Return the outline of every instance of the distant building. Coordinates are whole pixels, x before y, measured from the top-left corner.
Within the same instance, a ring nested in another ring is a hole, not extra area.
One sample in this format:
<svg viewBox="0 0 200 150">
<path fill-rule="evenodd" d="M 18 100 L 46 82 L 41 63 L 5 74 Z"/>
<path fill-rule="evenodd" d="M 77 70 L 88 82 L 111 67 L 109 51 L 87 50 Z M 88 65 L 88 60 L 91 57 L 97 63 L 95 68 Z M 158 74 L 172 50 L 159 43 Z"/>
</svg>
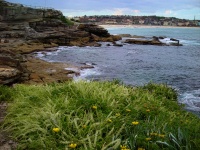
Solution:
<svg viewBox="0 0 200 150">
<path fill-rule="evenodd" d="M 144 24 L 145 20 L 139 20 L 139 24 Z"/>
<path fill-rule="evenodd" d="M 169 22 L 168 21 L 164 21 L 163 24 L 163 26 L 168 26 L 169 24 Z"/>
</svg>

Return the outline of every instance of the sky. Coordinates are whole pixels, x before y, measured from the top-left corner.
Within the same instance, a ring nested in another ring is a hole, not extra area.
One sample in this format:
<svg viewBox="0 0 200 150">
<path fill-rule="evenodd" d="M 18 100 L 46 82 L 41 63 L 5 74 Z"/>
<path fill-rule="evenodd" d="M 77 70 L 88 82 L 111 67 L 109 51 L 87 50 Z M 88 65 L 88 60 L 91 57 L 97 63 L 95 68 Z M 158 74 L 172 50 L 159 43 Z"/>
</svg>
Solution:
<svg viewBox="0 0 200 150">
<path fill-rule="evenodd" d="M 124 15 L 143 16 L 147 16 L 152 15 L 168 17 L 174 17 L 182 19 L 188 19 L 193 20 L 195 16 L 195 20 L 200 20 L 200 0 L 6 0 L 6 1 L 28 5 L 40 7 L 50 7 L 62 11 L 64 15 L 70 17 L 88 15 L 86 16 L 97 15 Z"/>
</svg>

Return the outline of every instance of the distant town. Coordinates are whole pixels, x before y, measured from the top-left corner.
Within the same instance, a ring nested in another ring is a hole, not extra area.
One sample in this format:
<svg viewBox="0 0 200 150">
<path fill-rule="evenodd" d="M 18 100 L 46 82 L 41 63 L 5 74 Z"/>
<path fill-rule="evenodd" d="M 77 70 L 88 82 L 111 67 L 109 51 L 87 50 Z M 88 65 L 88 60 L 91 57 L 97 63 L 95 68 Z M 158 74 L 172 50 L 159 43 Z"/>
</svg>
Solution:
<svg viewBox="0 0 200 150">
<path fill-rule="evenodd" d="M 109 16 L 108 15 L 96 16 L 88 16 L 84 15 L 86 16 L 70 18 L 73 22 L 74 21 L 82 23 L 91 23 L 99 25 L 101 24 L 110 25 L 146 25 L 165 26 L 177 26 L 196 27 L 200 27 L 200 20 L 195 20 L 195 16 L 193 20 L 181 19 L 180 19 L 173 17 L 168 17 L 150 16 L 131 16 L 127 15 L 117 16 L 113 15 Z"/>
</svg>

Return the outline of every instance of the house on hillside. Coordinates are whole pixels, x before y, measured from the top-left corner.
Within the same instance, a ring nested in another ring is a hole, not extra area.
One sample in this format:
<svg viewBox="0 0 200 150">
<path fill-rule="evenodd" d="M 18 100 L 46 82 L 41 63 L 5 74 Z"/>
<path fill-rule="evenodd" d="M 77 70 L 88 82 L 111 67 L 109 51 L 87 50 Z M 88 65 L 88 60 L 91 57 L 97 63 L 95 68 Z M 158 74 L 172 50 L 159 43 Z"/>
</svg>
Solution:
<svg viewBox="0 0 200 150">
<path fill-rule="evenodd" d="M 139 24 L 144 24 L 145 20 L 139 20 Z"/>
</svg>

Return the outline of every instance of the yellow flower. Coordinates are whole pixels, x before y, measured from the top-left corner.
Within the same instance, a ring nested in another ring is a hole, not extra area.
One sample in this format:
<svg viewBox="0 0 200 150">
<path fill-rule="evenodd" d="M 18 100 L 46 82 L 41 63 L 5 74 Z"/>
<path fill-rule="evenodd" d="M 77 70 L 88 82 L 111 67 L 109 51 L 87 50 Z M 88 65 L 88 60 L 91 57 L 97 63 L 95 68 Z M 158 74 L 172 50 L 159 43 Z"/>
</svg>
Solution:
<svg viewBox="0 0 200 150">
<path fill-rule="evenodd" d="M 152 139 L 150 138 L 146 138 L 146 141 L 150 141 Z"/>
<path fill-rule="evenodd" d="M 122 145 L 120 145 L 121 150 L 122 149 L 126 149 L 126 146 Z"/>
<path fill-rule="evenodd" d="M 126 109 L 127 112 L 131 112 L 131 110 L 130 109 Z"/>
<path fill-rule="evenodd" d="M 106 120 L 111 123 L 113 121 L 110 119 Z"/>
<path fill-rule="evenodd" d="M 86 127 L 86 125 L 84 125 L 81 127 L 85 129 Z"/>
<path fill-rule="evenodd" d="M 164 138 L 166 136 L 162 134 L 157 135 L 162 138 Z"/>
<path fill-rule="evenodd" d="M 77 144 L 73 143 L 72 142 L 69 146 L 69 147 L 74 149 L 75 148 L 77 147 Z"/>
<path fill-rule="evenodd" d="M 140 123 L 136 121 L 133 121 L 132 124 L 134 125 L 138 125 Z"/>
<path fill-rule="evenodd" d="M 157 136 L 159 134 L 155 133 L 150 133 L 151 136 Z"/>
<path fill-rule="evenodd" d="M 124 145 L 120 145 L 121 150 L 131 150 L 129 149 L 125 146 Z"/>
<path fill-rule="evenodd" d="M 150 109 L 147 109 L 146 112 L 150 112 Z"/>
<path fill-rule="evenodd" d="M 119 117 L 120 115 L 120 113 L 116 113 L 116 116 Z"/>
<path fill-rule="evenodd" d="M 138 148 L 138 150 L 146 150 L 143 148 Z"/>
<path fill-rule="evenodd" d="M 53 130 L 52 128 L 53 132 L 59 132 L 60 130 L 60 128 L 53 128 Z"/>
<path fill-rule="evenodd" d="M 96 111 L 97 107 L 97 106 L 93 105 L 92 108 L 93 109 L 95 109 Z"/>
</svg>

